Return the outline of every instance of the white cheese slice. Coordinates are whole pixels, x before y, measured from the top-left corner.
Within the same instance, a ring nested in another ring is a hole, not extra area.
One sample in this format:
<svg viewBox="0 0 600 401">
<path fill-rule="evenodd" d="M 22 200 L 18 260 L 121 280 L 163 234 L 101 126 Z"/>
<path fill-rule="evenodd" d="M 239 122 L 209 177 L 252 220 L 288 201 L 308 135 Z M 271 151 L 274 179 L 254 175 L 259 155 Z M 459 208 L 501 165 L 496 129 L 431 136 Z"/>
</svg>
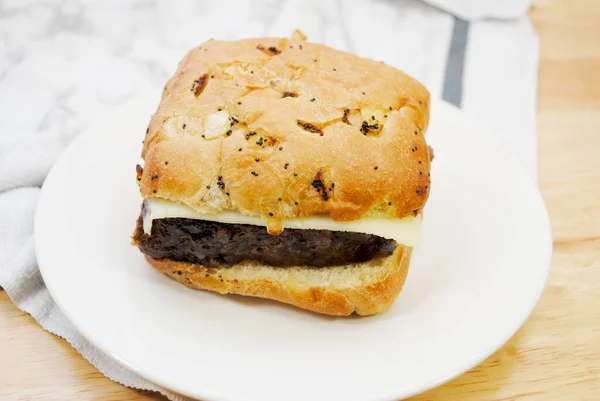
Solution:
<svg viewBox="0 0 600 401">
<path fill-rule="evenodd" d="M 401 219 L 371 218 L 363 218 L 359 220 L 345 222 L 333 220 L 329 218 L 317 216 L 308 218 L 294 219 L 285 219 L 283 223 L 284 228 L 305 229 L 314 229 L 335 231 L 356 232 L 376 235 L 388 239 L 392 239 L 401 244 L 413 246 L 421 241 L 421 216 L 412 216 Z M 158 198 L 147 198 L 143 220 L 143 229 L 146 234 L 150 234 L 153 220 L 167 218 L 189 218 L 233 224 L 247 224 L 261 226 L 266 226 L 264 219 L 258 217 L 246 216 L 236 212 L 222 212 L 215 214 L 209 214 L 201 213 L 185 205 Z"/>
</svg>

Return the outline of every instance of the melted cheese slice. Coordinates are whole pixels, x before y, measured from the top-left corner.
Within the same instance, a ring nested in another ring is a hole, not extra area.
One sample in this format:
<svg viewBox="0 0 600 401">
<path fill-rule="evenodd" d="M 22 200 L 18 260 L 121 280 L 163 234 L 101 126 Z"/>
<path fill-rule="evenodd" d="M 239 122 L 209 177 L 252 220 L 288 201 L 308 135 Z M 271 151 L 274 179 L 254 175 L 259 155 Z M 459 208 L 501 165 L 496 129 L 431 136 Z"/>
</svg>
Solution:
<svg viewBox="0 0 600 401">
<path fill-rule="evenodd" d="M 307 218 L 295 219 L 285 219 L 283 223 L 284 228 L 303 229 L 311 229 L 352 232 L 371 234 L 394 240 L 400 244 L 413 246 L 420 242 L 421 236 L 421 216 L 411 217 L 400 219 L 370 218 L 363 218 L 359 220 L 345 222 L 341 221 L 335 221 L 329 218 L 316 216 Z M 223 212 L 215 214 L 209 214 L 201 213 L 190 207 L 174 202 L 158 198 L 147 198 L 143 220 L 143 229 L 146 234 L 150 234 L 153 220 L 167 218 L 187 218 L 233 224 L 245 224 L 261 226 L 266 226 L 265 222 L 261 217 L 246 216 L 236 212 Z"/>
</svg>

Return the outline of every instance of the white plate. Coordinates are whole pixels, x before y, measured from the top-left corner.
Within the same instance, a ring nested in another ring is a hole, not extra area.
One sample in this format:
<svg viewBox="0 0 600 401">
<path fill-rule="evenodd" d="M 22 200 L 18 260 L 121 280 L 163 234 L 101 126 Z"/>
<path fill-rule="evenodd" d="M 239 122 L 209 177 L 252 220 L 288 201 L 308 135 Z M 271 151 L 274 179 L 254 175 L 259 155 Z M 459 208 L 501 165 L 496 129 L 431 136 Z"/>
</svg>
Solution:
<svg viewBox="0 0 600 401">
<path fill-rule="evenodd" d="M 44 183 L 35 223 L 35 244 L 42 275 L 55 301 L 81 333 L 104 352 L 147 379 L 171 390 L 205 400 L 259 401 L 332 400 L 392 400 L 416 394 L 451 379 L 479 363 L 507 341 L 526 319 L 542 293 L 551 258 L 551 232 L 543 201 L 522 167 L 498 145 L 488 132 L 445 103 L 433 102 L 429 140 L 435 149 L 432 176 L 432 192 L 424 214 L 424 241 L 415 251 L 406 285 L 391 309 L 380 316 L 364 318 L 335 318 L 322 316 L 274 302 L 191 290 L 153 270 L 129 241 L 141 203 L 134 177 L 144 131 L 159 99 L 149 95 L 122 108 L 118 114 L 80 136 L 61 157 Z"/>
</svg>

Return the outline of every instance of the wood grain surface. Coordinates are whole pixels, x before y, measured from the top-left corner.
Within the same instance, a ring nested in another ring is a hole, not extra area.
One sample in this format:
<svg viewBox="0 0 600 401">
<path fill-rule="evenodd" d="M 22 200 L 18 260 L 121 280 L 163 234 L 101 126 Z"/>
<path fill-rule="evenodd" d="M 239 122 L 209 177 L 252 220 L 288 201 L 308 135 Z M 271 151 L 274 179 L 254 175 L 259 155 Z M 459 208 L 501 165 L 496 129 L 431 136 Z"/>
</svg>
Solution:
<svg viewBox="0 0 600 401">
<path fill-rule="evenodd" d="M 538 116 L 539 130 L 539 184 L 551 217 L 554 240 L 553 262 L 547 287 L 537 307 L 528 321 L 506 345 L 477 367 L 447 384 L 415 397 L 410 401 L 549 400 L 600 401 L 600 0 L 538 0 L 529 14 L 541 40 L 541 57 Z M 166 400 L 158 395 L 126 388 L 105 378 L 63 340 L 41 329 L 32 318 L 16 308 L 4 292 L 0 292 L 0 400 Z"/>
</svg>

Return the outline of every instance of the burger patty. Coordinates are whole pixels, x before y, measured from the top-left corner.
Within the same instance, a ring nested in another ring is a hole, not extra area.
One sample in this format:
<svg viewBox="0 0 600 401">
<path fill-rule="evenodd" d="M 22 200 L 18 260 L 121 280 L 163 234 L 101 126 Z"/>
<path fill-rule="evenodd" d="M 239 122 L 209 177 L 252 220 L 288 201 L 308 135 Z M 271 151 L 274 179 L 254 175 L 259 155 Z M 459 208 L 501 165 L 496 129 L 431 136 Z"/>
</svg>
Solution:
<svg viewBox="0 0 600 401">
<path fill-rule="evenodd" d="M 268 234 L 265 227 L 242 224 L 232 224 L 185 218 L 169 218 L 153 220 L 151 235 L 144 234 L 141 215 L 138 221 L 134 238 L 142 252 L 155 259 L 163 258 L 201 264 L 208 267 L 231 266 L 245 260 L 254 260 L 268 265 L 279 266 L 292 266 L 305 265 L 319 267 L 339 265 L 367 261 L 377 257 L 392 255 L 396 245 L 396 241 L 369 234 L 323 230 L 286 229 L 279 235 Z"/>
</svg>

